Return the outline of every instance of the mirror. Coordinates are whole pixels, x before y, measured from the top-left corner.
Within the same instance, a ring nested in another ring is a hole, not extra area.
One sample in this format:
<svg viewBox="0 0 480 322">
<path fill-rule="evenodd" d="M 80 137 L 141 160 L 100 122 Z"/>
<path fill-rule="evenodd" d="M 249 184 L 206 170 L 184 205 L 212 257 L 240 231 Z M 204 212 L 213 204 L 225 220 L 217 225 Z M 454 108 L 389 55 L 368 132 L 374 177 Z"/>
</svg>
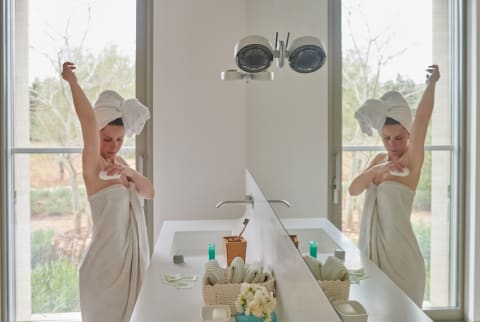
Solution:
<svg viewBox="0 0 480 322">
<path fill-rule="evenodd" d="M 343 231 L 355 243 L 358 238 L 358 230 L 363 197 L 349 197 L 346 191 L 351 180 L 366 164 L 369 158 L 384 149 L 378 136 L 366 137 L 359 130 L 353 117 L 354 109 L 370 95 L 378 98 L 388 89 L 395 89 L 408 94 L 411 108 L 415 107 L 424 88 L 425 67 L 434 62 L 443 67 L 441 82 L 437 88 L 437 98 L 426 144 L 426 157 L 412 212 L 412 224 L 426 264 L 427 282 L 423 307 L 431 308 L 456 305 L 454 289 L 448 286 L 458 279 L 450 268 L 457 266 L 457 234 L 447 227 L 451 217 L 456 222 L 458 202 L 452 194 L 445 198 L 445 191 L 455 190 L 455 163 L 459 161 L 455 151 L 455 118 L 452 113 L 455 107 L 447 106 L 453 99 L 454 88 L 450 87 L 452 70 L 448 70 L 459 55 L 450 39 L 455 33 L 454 26 L 448 22 L 457 19 L 446 2 L 432 2 L 419 9 L 394 1 L 342 1 L 342 17 L 343 53 L 334 52 L 335 44 L 327 25 L 332 16 L 328 2 L 304 1 L 299 5 L 283 0 L 249 6 L 247 32 L 271 36 L 277 31 L 283 34 L 289 32 L 293 35 L 311 34 L 322 40 L 327 50 L 327 63 L 323 68 L 313 74 L 303 75 L 286 70 L 270 69 L 275 72 L 275 81 L 256 84 L 247 87 L 247 167 L 268 199 L 283 199 L 292 204 L 290 208 L 271 204 L 277 215 L 283 222 L 289 233 L 297 235 L 300 253 L 307 254 L 313 231 L 303 232 L 294 229 L 294 220 L 301 218 L 315 219 L 332 217 L 337 227 L 342 226 L 338 218 L 343 213 Z M 341 57 L 346 68 L 338 73 L 343 73 L 343 94 L 328 86 L 335 75 L 328 74 Z M 396 18 L 407 15 L 426 21 L 422 28 L 411 29 Z M 333 196 L 331 190 L 334 175 L 342 174 L 341 186 L 344 196 Z M 379 64 L 380 69 L 362 69 L 355 57 L 369 58 Z M 377 70 L 379 78 L 375 84 L 370 80 L 367 88 L 361 86 L 359 71 L 369 73 L 372 80 Z M 336 165 L 332 143 L 340 141 L 343 149 Z M 336 248 L 329 240 L 318 249 L 330 253 Z M 342 95 L 342 103 L 333 107 L 342 109 L 340 114 L 332 110 L 332 103 Z M 371 40 L 371 56 L 366 56 L 364 42 Z M 342 113 L 342 129 L 335 128 L 335 120 Z M 333 197 L 337 198 L 338 205 L 332 203 Z M 331 209 L 340 210 L 333 216 Z M 321 233 L 314 238 L 323 240 Z"/>
<path fill-rule="evenodd" d="M 329 103 L 332 99 L 332 93 L 329 89 L 329 70 L 331 66 L 328 32 L 329 10 L 327 1 L 305 1 L 298 3 L 287 1 L 275 1 L 268 7 L 264 3 L 250 2 L 247 18 L 247 33 L 263 35 L 274 35 L 277 30 L 281 37 L 289 32 L 292 38 L 304 35 L 311 35 L 320 39 L 327 50 L 327 62 L 321 69 L 309 74 L 300 74 L 288 68 L 269 68 L 276 74 L 272 82 L 252 82 L 246 87 L 247 107 L 247 168 L 268 199 L 283 199 L 290 203 L 290 207 L 277 203 L 270 203 L 289 235 L 296 235 L 300 255 L 309 255 L 310 241 L 316 241 L 316 254 L 318 259 L 323 261 L 341 247 L 322 227 L 322 223 L 317 221 L 318 226 L 305 229 L 310 225 L 296 219 L 302 218 L 316 220 L 327 215 L 328 209 L 328 169 L 329 155 L 327 151 L 329 136 Z"/>
<path fill-rule="evenodd" d="M 328 14 L 327 1 L 305 1 L 293 3 L 289 1 L 271 1 L 269 5 L 252 1 L 248 5 L 247 24 L 247 33 L 269 36 L 272 42 L 277 31 L 283 40 L 289 32 L 291 40 L 306 35 L 314 36 L 322 41 L 327 49 L 327 63 L 317 71 L 309 74 L 298 73 L 289 68 L 269 68 L 275 75 L 273 81 L 252 83 L 247 86 L 247 168 L 269 199 L 286 199 L 292 206 L 288 208 L 282 206 L 274 207 L 279 217 L 290 217 L 293 212 L 300 217 L 316 217 L 327 212 L 327 197 L 324 192 L 327 181 L 327 153 L 322 147 L 328 146 L 328 104 L 329 100 L 328 83 L 328 39 L 327 28 Z"/>
<path fill-rule="evenodd" d="M 271 203 L 279 219 L 306 218 L 317 218 L 327 213 L 327 194 L 325 188 L 328 184 L 328 154 L 323 147 L 327 147 L 329 135 L 328 106 L 331 95 L 328 90 L 328 72 L 330 63 L 328 37 L 328 1 L 305 1 L 294 4 L 288 1 L 275 1 L 269 6 L 251 1 L 249 4 L 247 18 L 247 32 L 254 34 L 274 36 L 278 30 L 281 39 L 289 32 L 292 38 L 304 35 L 311 35 L 317 37 L 324 43 L 327 50 L 327 63 L 320 69 L 310 74 L 299 74 L 288 68 L 270 68 L 275 74 L 274 81 L 266 83 L 252 83 L 247 86 L 247 167 L 268 199 L 283 199 L 291 203 L 290 207 L 278 204 Z M 308 243 L 314 231 L 299 234 L 293 229 L 289 234 L 297 234 L 300 253 L 308 253 Z M 322 252 L 331 247 L 332 255 L 335 248 L 332 243 L 319 242 L 317 251 Z M 324 234 L 324 241 L 329 240 Z"/>
</svg>

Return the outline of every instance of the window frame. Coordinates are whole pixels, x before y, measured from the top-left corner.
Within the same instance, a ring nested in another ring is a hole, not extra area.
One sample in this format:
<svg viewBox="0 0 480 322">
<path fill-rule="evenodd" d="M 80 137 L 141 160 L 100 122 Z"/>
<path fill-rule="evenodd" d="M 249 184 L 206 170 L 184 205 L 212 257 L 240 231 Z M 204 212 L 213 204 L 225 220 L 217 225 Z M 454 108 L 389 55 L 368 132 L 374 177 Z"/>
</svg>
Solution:
<svg viewBox="0 0 480 322">
<path fill-rule="evenodd" d="M 0 70 L 1 74 L 0 83 L 0 130 L 1 134 L 0 147 L 2 152 L 0 156 L 0 196 L 1 200 L 0 233 L 0 257 L 0 321 L 8 321 L 8 314 L 12 302 L 8 295 L 9 289 L 9 274 L 12 264 L 9 259 L 10 221 L 8 214 L 11 208 L 9 200 L 12 200 L 13 196 L 9 187 L 11 187 L 11 180 L 9 174 L 11 172 L 12 166 L 10 161 L 8 148 L 12 140 L 8 128 L 11 117 L 7 108 L 10 104 L 11 92 L 11 72 L 12 66 L 11 57 L 12 29 L 8 14 L 12 11 L 13 4 L 11 0 L 2 0 L 0 7 L 1 23 L 0 22 L 1 57 Z"/>
</svg>

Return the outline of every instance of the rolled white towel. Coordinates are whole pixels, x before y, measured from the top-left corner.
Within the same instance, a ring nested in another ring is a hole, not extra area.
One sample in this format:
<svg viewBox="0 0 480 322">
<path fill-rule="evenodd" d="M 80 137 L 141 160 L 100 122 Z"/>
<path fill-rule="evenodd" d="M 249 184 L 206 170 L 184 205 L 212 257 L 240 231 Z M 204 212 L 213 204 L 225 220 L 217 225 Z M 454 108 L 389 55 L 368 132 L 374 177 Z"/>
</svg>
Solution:
<svg viewBox="0 0 480 322">
<path fill-rule="evenodd" d="M 269 281 L 273 279 L 273 276 L 271 272 L 267 270 L 263 270 L 261 278 L 259 282 L 260 283 L 264 283 Z"/>
<path fill-rule="evenodd" d="M 337 280 L 344 281 L 349 280 L 349 272 L 341 260 L 333 256 L 329 256 L 325 262 L 322 266 L 322 270 L 323 280 Z"/>
<path fill-rule="evenodd" d="M 304 256 L 303 257 L 305 262 L 317 280 L 323 280 L 322 267 L 322 265 L 320 261 L 310 256 L 306 255 Z"/>
<path fill-rule="evenodd" d="M 248 265 L 246 265 L 245 271 L 244 282 L 249 283 L 258 283 L 261 279 L 263 270 L 261 265 L 258 261 Z"/>
<path fill-rule="evenodd" d="M 227 282 L 230 283 L 239 283 L 243 282 L 244 278 L 245 263 L 242 257 L 235 257 L 228 268 L 227 275 Z"/>
<path fill-rule="evenodd" d="M 209 260 L 205 265 L 205 272 L 203 278 L 203 284 L 206 285 L 224 284 L 226 281 L 225 270 L 221 267 L 220 266 L 216 260 Z"/>
</svg>

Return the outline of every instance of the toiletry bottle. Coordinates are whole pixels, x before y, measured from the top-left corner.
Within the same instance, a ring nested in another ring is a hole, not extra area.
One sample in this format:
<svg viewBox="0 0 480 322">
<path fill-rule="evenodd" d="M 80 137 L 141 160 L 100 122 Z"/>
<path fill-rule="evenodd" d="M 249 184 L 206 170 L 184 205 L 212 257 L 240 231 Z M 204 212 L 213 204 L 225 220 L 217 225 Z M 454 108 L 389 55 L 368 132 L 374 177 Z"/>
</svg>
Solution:
<svg viewBox="0 0 480 322">
<path fill-rule="evenodd" d="M 209 243 L 208 246 L 208 256 L 209 260 L 214 260 L 215 258 L 215 244 L 213 243 Z"/>
<path fill-rule="evenodd" d="M 319 242 L 311 240 L 313 241 L 310 241 L 310 256 L 314 258 L 317 258 L 318 243 Z"/>
</svg>

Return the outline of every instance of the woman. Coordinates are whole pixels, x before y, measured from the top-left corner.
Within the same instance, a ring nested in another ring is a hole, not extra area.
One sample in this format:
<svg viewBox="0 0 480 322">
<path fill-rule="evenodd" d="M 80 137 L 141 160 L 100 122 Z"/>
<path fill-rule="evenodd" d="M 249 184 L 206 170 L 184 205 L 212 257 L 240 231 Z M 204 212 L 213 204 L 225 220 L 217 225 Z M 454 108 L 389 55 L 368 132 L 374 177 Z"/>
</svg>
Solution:
<svg viewBox="0 0 480 322">
<path fill-rule="evenodd" d="M 355 115 L 363 132 L 372 135 L 372 128 L 377 130 L 382 138 L 386 153 L 380 153 L 373 157 L 366 168 L 352 181 L 348 192 L 354 197 L 366 190 L 365 200 L 360 227 L 359 248 L 373 261 L 421 308 L 423 300 L 425 281 L 425 270 L 424 261 L 410 223 L 411 211 L 416 188 L 419 180 L 424 159 L 424 143 L 434 104 L 435 86 L 440 77 L 438 66 L 432 65 L 427 68 L 427 85 L 418 106 L 413 123 L 411 112 L 405 99 L 397 92 L 388 92 L 378 100 L 370 98 L 356 111 Z"/>
<path fill-rule="evenodd" d="M 101 93 L 93 107 L 78 83 L 74 72 L 76 68 L 73 63 L 65 62 L 63 66 L 62 77 L 69 83 L 76 113 L 80 122 L 83 136 L 82 169 L 93 221 L 92 240 L 87 251 L 82 260 L 79 273 L 80 301 L 83 322 L 129 321 L 139 292 L 143 277 L 149 261 L 149 251 L 146 227 L 141 198 L 152 199 L 155 192 L 150 181 L 132 168 L 117 154 L 122 146 L 125 135 L 139 134 L 150 116 L 147 108 L 135 99 L 124 100 L 118 93 L 108 90 Z"/>
</svg>

